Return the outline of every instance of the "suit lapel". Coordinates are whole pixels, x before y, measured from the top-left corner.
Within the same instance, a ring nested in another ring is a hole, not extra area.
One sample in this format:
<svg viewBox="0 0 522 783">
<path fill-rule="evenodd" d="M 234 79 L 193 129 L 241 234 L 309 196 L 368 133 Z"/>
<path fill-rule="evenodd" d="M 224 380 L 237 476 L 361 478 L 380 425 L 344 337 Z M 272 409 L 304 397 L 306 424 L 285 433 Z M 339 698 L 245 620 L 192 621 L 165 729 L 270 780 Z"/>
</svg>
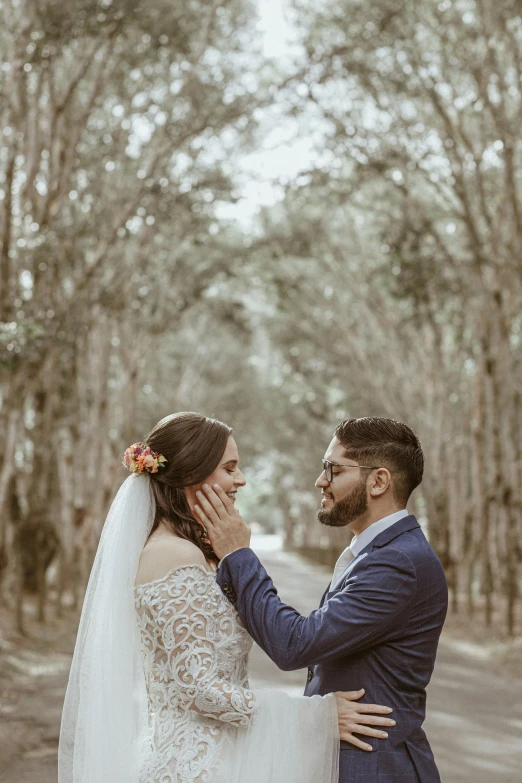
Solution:
<svg viewBox="0 0 522 783">
<path fill-rule="evenodd" d="M 413 515 L 408 515 L 395 523 L 378 535 L 355 557 L 347 567 L 340 582 L 336 588 L 329 592 L 331 584 L 321 602 L 322 607 L 326 594 L 328 596 L 340 591 L 343 587 L 346 580 L 356 565 L 375 549 L 381 548 L 385 546 L 393 540 L 404 533 L 420 527 L 419 523 Z"/>
</svg>

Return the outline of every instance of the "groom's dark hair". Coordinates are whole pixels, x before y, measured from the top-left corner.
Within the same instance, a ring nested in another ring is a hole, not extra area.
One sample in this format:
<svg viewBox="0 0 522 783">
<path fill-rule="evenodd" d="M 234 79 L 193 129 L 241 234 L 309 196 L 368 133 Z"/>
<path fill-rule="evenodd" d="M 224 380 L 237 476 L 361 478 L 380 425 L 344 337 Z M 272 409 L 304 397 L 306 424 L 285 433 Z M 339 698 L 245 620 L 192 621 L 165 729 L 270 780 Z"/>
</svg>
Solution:
<svg viewBox="0 0 522 783">
<path fill-rule="evenodd" d="M 412 492 L 422 481 L 424 465 L 424 457 L 420 441 L 410 427 L 398 421 L 381 417 L 364 417 L 344 420 L 337 427 L 334 434 L 344 448 L 346 458 L 354 459 L 361 464 L 387 468 L 392 476 L 392 487 L 396 502 L 405 506 Z"/>
</svg>

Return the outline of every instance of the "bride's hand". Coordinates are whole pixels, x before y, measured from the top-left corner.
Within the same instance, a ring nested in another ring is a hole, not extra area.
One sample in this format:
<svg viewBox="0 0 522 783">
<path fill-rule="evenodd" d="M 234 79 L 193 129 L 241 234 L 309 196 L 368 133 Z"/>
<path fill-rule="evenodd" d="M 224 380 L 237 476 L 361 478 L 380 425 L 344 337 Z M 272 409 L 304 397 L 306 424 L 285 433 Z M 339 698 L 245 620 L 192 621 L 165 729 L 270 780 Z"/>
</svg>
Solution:
<svg viewBox="0 0 522 783">
<path fill-rule="evenodd" d="M 382 716 L 394 711 L 390 708 L 380 705 L 356 703 L 364 694 L 364 688 L 356 692 L 335 692 L 335 696 L 338 710 L 339 731 L 341 740 L 347 741 L 357 747 L 367 751 L 372 751 L 372 746 L 355 737 L 354 734 L 363 735 L 384 739 L 389 735 L 381 729 L 371 728 L 378 726 L 394 726 L 396 721 Z"/>
<path fill-rule="evenodd" d="M 195 506 L 195 510 L 206 529 L 213 549 L 218 558 L 222 559 L 225 555 L 242 548 L 249 547 L 251 534 L 250 530 L 235 507 L 233 502 L 217 483 L 213 488 L 205 484 L 202 492 L 197 492 L 198 505 Z"/>
</svg>

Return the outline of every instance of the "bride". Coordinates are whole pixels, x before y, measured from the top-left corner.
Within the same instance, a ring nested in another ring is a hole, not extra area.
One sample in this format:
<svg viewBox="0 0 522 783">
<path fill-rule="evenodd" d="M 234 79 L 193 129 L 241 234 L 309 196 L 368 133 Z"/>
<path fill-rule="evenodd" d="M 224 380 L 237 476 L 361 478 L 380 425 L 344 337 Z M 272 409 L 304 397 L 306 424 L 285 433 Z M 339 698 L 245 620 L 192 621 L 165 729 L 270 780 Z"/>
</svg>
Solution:
<svg viewBox="0 0 522 783">
<path fill-rule="evenodd" d="M 339 738 L 364 746 L 349 730 L 372 736 L 384 736 L 376 727 L 390 721 L 358 712 L 360 693 L 293 698 L 278 690 L 249 690 L 247 674 L 248 655 L 253 642 L 240 622 L 237 613 L 216 584 L 215 575 L 219 563 L 204 530 L 193 514 L 197 491 L 204 482 L 220 484 L 231 499 L 246 482 L 239 468 L 237 447 L 228 425 L 195 413 L 177 413 L 160 420 L 144 443 L 135 444 L 124 453 L 124 465 L 132 472 L 118 492 L 107 516 L 86 593 L 62 716 L 59 750 L 59 783 L 338 783 Z M 388 708 L 372 705 L 372 713 L 388 713 Z"/>
</svg>

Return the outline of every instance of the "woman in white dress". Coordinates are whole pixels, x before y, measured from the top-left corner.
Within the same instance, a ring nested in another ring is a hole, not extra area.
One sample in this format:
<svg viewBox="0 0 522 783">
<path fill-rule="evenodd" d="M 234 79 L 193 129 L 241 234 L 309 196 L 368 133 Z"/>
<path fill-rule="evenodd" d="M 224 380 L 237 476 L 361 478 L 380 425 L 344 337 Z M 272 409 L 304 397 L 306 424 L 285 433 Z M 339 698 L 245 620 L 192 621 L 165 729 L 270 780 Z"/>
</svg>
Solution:
<svg viewBox="0 0 522 783">
<path fill-rule="evenodd" d="M 146 440 L 126 450 L 123 462 L 132 474 L 122 485 L 108 514 L 87 588 L 63 711 L 59 751 L 59 783 L 337 783 L 339 738 L 359 743 L 345 726 L 350 720 L 357 721 L 356 733 L 383 736 L 376 724 L 387 725 L 390 721 L 356 712 L 355 701 L 361 694 L 291 697 L 278 690 L 249 690 L 247 666 L 252 640 L 239 621 L 238 615 L 216 584 L 217 559 L 204 530 L 193 513 L 197 491 L 204 482 L 219 483 L 231 499 L 246 482 L 239 468 L 237 447 L 227 424 L 193 413 L 179 413 L 159 421 Z M 339 724 L 338 704 L 353 707 L 353 715 L 346 713 Z M 374 713 L 386 713 L 388 708 L 375 706 Z"/>
</svg>

